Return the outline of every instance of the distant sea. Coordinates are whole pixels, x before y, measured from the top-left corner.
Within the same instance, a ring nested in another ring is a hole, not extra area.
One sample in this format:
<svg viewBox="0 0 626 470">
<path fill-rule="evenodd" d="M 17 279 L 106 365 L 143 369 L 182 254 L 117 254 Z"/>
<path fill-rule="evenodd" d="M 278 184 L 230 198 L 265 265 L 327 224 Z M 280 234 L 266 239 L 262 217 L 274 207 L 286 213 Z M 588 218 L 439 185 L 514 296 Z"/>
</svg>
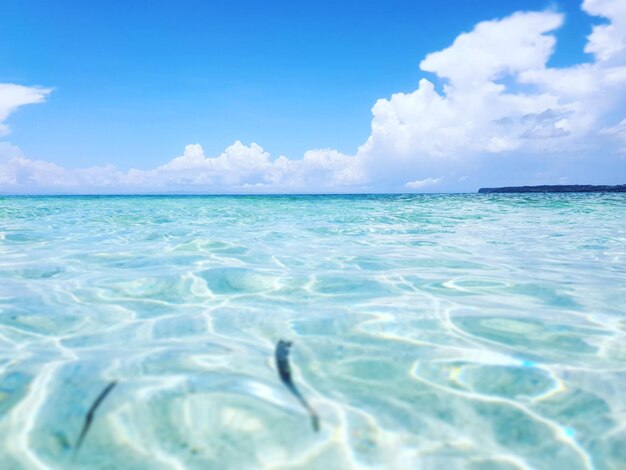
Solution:
<svg viewBox="0 0 626 470">
<path fill-rule="evenodd" d="M 138 469 L 457 469 L 625 469 L 626 463 L 626 194 L 522 194 L 319 196 L 121 197 L 0 197 L 0 468 L 4 470 L 49 468 Z M 293 341 L 290 359 L 294 383 L 320 417 L 321 429 L 315 433 L 305 410 L 279 378 L 273 358 L 277 340 Z M 97 407 L 80 451 L 74 449 L 90 406 L 111 381 L 118 383 Z"/>
</svg>

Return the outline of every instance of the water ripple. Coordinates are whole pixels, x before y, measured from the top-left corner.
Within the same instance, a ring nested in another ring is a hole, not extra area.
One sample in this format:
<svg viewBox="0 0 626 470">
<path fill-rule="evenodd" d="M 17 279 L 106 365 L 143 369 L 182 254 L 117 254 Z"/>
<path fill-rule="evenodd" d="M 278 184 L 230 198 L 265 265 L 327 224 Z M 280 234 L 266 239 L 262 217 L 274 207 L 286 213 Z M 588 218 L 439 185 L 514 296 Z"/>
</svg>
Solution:
<svg viewBox="0 0 626 470">
<path fill-rule="evenodd" d="M 166 468 L 319 468 L 620 469 L 626 459 L 626 317 L 626 226 L 622 220 L 626 197 L 615 194 L 511 195 L 208 197 L 0 197 L 0 460 L 2 468 Z M 321 432 L 314 434 L 301 407 L 279 381 L 273 362 L 273 348 L 279 338 L 293 340 L 293 379 L 321 416 Z M 72 452 L 86 413 L 105 382 L 113 380 L 119 384 L 99 409 L 81 452 L 72 460 Z"/>
</svg>

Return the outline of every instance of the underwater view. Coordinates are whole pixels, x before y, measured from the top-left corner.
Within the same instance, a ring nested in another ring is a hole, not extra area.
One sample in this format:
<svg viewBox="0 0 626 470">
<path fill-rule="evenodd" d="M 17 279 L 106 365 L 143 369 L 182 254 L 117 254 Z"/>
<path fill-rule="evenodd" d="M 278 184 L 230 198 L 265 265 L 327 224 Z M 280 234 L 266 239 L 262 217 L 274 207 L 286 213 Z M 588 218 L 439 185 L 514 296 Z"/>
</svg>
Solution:
<svg viewBox="0 0 626 470">
<path fill-rule="evenodd" d="M 322 196 L 182 196 L 0 197 L 0 469 L 441 469 L 626 469 L 626 194 L 592 194 L 485 194 Z"/>
</svg>

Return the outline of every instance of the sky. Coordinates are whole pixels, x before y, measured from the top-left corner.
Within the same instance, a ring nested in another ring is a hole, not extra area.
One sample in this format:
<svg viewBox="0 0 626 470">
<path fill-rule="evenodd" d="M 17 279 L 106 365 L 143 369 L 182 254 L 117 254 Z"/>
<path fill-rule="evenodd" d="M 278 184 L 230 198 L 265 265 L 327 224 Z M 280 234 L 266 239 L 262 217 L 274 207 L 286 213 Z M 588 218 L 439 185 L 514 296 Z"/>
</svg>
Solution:
<svg viewBox="0 0 626 470">
<path fill-rule="evenodd" d="M 439 2 L 387 0 L 248 1 L 160 0 L 125 2 L 84 1 L 0 0 L 0 194 L 73 193 L 273 193 L 472 192 L 483 186 L 542 184 L 626 184 L 626 0 L 565 0 L 553 2 L 529 0 L 447 0 Z"/>
</svg>

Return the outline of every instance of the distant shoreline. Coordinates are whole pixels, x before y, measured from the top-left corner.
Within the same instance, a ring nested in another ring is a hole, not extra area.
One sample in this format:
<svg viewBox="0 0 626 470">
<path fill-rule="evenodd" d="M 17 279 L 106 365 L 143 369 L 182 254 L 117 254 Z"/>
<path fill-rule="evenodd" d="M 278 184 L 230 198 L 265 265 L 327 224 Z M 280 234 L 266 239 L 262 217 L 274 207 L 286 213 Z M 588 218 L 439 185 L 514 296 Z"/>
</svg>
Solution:
<svg viewBox="0 0 626 470">
<path fill-rule="evenodd" d="M 480 188 L 478 193 L 578 193 L 601 192 L 626 192 L 626 184 L 620 185 L 550 185 L 528 186 L 507 187 L 485 188 Z"/>
</svg>

